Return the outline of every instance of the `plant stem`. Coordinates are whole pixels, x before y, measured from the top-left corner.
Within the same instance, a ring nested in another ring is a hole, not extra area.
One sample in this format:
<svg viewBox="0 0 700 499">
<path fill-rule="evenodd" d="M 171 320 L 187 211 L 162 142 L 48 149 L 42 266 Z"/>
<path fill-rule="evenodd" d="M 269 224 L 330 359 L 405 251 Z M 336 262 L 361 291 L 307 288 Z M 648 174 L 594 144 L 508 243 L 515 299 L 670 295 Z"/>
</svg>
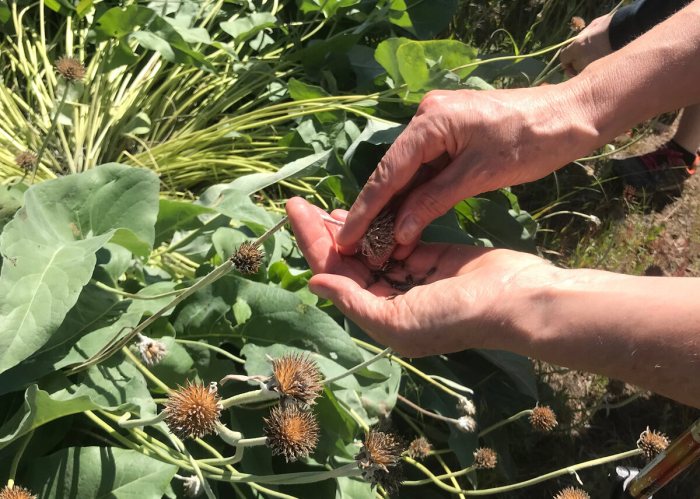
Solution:
<svg viewBox="0 0 700 499">
<path fill-rule="evenodd" d="M 16 453 L 12 460 L 9 472 L 7 485 L 9 489 L 14 486 L 14 482 L 20 461 L 33 435 L 34 431 L 30 431 L 24 436 Z"/>
<path fill-rule="evenodd" d="M 412 408 L 420 413 L 435 419 L 455 425 L 458 425 L 459 423 L 457 419 L 444 416 L 427 410 L 415 404 L 411 401 L 405 397 L 399 394 L 397 396 L 398 400 Z"/>
<path fill-rule="evenodd" d="M 145 366 L 143 364 L 129 349 L 127 346 L 122 348 L 122 351 L 127 358 L 132 362 L 143 375 L 167 394 L 172 392 L 171 388 L 162 381 Z"/>
<path fill-rule="evenodd" d="M 359 364 L 343 373 L 341 373 L 334 377 L 326 379 L 322 382 L 325 384 L 330 384 L 343 378 L 353 374 L 366 367 L 383 358 L 391 355 L 391 348 L 387 348 L 373 357 L 360 364 Z"/>
<path fill-rule="evenodd" d="M 510 423 L 522 418 L 528 416 L 532 414 L 532 409 L 528 409 L 519 412 L 508 418 L 498 422 L 490 426 L 479 432 L 478 437 L 481 438 L 485 436 L 495 430 Z"/>
<path fill-rule="evenodd" d="M 58 118 L 67 98 L 68 92 L 71 86 L 70 82 L 66 81 L 66 85 L 61 99 L 52 119 L 49 129 L 48 129 L 41 146 L 37 154 L 37 158 L 33 169 L 30 184 L 33 184 L 36 174 L 36 172 L 40 163 L 44 153 L 52 136 L 53 132 L 57 125 Z"/>
<path fill-rule="evenodd" d="M 279 394 L 274 391 L 266 389 L 259 389 L 232 396 L 221 401 L 221 405 L 225 409 L 235 406 L 267 401 L 279 398 Z"/>
<path fill-rule="evenodd" d="M 117 422 L 120 427 L 125 428 L 132 428 L 146 426 L 151 426 L 161 422 L 165 419 L 165 412 L 161 411 L 160 413 L 154 416 L 148 418 L 136 419 L 129 419 L 130 413 L 125 413 Z"/>
<path fill-rule="evenodd" d="M 138 300 L 154 300 L 176 295 L 182 292 L 182 290 L 174 290 L 172 291 L 154 295 L 142 295 L 129 293 L 96 280 L 92 280 L 91 283 L 97 287 L 106 291 L 128 298 Z"/>
<path fill-rule="evenodd" d="M 204 342 L 198 341 L 178 339 L 175 339 L 175 342 L 180 344 L 197 346 L 205 348 L 218 353 L 230 359 L 235 362 L 242 364 L 245 364 L 245 360 L 234 355 L 221 348 L 209 344 Z"/>
<path fill-rule="evenodd" d="M 433 477 L 420 480 L 404 481 L 401 485 L 408 486 L 416 486 L 429 484 L 435 482 L 435 480 L 440 480 L 450 479 L 465 475 L 475 470 L 476 469 L 474 465 L 452 472 L 451 472 L 440 475 L 433 475 Z M 403 459 L 411 464 L 415 464 L 415 461 L 407 456 Z"/>
</svg>

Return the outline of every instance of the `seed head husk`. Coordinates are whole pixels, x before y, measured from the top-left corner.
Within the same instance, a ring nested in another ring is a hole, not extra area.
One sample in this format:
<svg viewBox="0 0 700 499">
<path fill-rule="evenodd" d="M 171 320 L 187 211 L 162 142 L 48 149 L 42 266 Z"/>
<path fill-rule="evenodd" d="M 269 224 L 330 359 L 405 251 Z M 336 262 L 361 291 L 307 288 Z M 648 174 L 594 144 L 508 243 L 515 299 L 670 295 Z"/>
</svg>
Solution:
<svg viewBox="0 0 700 499">
<path fill-rule="evenodd" d="M 492 448 L 483 447 L 478 449 L 473 453 L 474 459 L 474 466 L 478 469 L 492 469 L 496 467 L 498 460 L 497 454 Z"/>
<path fill-rule="evenodd" d="M 0 492 L 0 499 L 37 499 L 36 495 L 32 494 L 30 490 L 24 487 L 15 484 L 12 488 L 5 486 Z"/>
<path fill-rule="evenodd" d="M 169 396 L 164 409 L 165 415 L 165 421 L 169 429 L 180 438 L 198 438 L 214 432 L 221 413 L 220 399 L 217 392 L 216 383 L 208 385 L 188 382 L 185 387 L 180 387 Z"/>
<path fill-rule="evenodd" d="M 536 406 L 533 410 L 529 418 L 530 423 L 534 430 L 544 432 L 551 432 L 558 424 L 556 415 L 552 409 L 548 406 Z"/>
<path fill-rule="evenodd" d="M 316 363 L 306 354 L 288 354 L 272 360 L 272 368 L 273 374 L 268 383 L 268 388 L 278 392 L 284 402 L 291 400 L 305 404 L 312 405 L 323 390 L 322 376 Z"/>
<path fill-rule="evenodd" d="M 28 171 L 32 170 L 36 164 L 38 158 L 36 154 L 35 154 L 30 151 L 22 151 L 15 156 L 14 160 L 16 165 L 22 169 Z"/>
<path fill-rule="evenodd" d="M 75 58 L 67 57 L 62 57 L 57 60 L 55 64 L 57 72 L 67 80 L 72 81 L 80 81 L 85 77 L 86 70 L 83 64 Z"/>
<path fill-rule="evenodd" d="M 579 488 L 567 487 L 556 494 L 553 499 L 590 499 L 590 495 L 585 491 Z"/>
<path fill-rule="evenodd" d="M 370 482 L 372 486 L 382 485 L 390 494 L 398 488 L 401 472 L 400 466 L 401 455 L 407 447 L 400 437 L 392 433 L 370 429 L 365 436 L 362 448 L 355 458 L 364 479 Z"/>
<path fill-rule="evenodd" d="M 648 460 L 652 459 L 667 448 L 669 444 L 669 440 L 665 434 L 658 432 L 647 427 L 641 434 L 637 442 L 637 446 L 643 453 Z"/>
<path fill-rule="evenodd" d="M 263 253 L 254 243 L 247 241 L 242 243 L 235 253 L 230 257 L 236 269 L 242 274 L 247 275 L 252 275 L 258 272 L 263 261 Z"/>
<path fill-rule="evenodd" d="M 319 435 L 319 425 L 313 413 L 298 404 L 288 404 L 283 406 L 276 406 L 270 412 L 269 418 L 264 418 L 264 433 L 267 438 L 266 445 L 271 448 L 274 455 L 282 455 L 287 462 L 292 462 L 309 456 L 317 446 Z"/>
<path fill-rule="evenodd" d="M 373 268 L 381 268 L 390 257 L 396 245 L 394 234 L 395 215 L 392 211 L 385 210 L 378 215 L 370 224 L 361 242 L 361 251 L 368 263 Z"/>
<path fill-rule="evenodd" d="M 167 353 L 167 347 L 162 341 L 156 340 L 143 335 L 138 335 L 139 340 L 137 344 L 140 356 L 143 362 L 150 367 L 151 367 L 161 362 Z"/>
<path fill-rule="evenodd" d="M 579 32 L 583 30 L 586 26 L 586 22 L 585 21 L 582 17 L 578 16 L 573 16 L 570 21 L 569 25 L 573 32 Z"/>
<path fill-rule="evenodd" d="M 407 453 L 412 459 L 420 460 L 430 455 L 431 449 L 432 451 L 432 446 L 429 442 L 425 437 L 418 437 L 413 440 L 409 445 Z"/>
</svg>

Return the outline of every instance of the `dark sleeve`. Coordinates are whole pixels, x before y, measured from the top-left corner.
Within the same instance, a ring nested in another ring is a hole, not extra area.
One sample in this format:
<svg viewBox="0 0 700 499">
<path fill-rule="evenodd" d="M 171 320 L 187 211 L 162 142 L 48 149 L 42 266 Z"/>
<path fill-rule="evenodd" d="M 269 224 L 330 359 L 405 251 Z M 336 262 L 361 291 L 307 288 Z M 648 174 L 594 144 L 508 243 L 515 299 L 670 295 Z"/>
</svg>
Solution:
<svg viewBox="0 0 700 499">
<path fill-rule="evenodd" d="M 617 50 L 629 43 L 639 36 L 686 6 L 692 0 L 639 0 L 620 9 L 614 14 L 609 27 L 609 36 L 612 49 Z"/>
</svg>

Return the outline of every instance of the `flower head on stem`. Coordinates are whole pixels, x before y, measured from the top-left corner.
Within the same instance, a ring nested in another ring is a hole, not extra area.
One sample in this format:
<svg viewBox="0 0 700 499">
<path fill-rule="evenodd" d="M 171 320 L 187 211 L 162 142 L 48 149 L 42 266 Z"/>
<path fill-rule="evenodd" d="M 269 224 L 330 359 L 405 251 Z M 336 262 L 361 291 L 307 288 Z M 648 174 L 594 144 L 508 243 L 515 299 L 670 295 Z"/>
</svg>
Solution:
<svg viewBox="0 0 700 499">
<path fill-rule="evenodd" d="M 582 489 L 573 487 L 567 487 L 556 494 L 553 499 L 590 499 L 590 495 Z"/>
<path fill-rule="evenodd" d="M 214 432 L 222 409 L 215 382 L 207 386 L 189 381 L 185 387 L 180 387 L 169 396 L 164 409 L 166 423 L 169 429 L 180 438 L 192 437 L 197 438 Z"/>
<path fill-rule="evenodd" d="M 36 495 L 32 494 L 30 490 L 24 487 L 16 485 L 11 486 L 7 484 L 0 492 L 0 499 L 35 499 L 38 497 Z"/>
<path fill-rule="evenodd" d="M 477 469 L 492 469 L 496 467 L 498 460 L 497 454 L 492 448 L 483 447 L 478 449 L 473 453 L 474 459 L 474 467 Z"/>
<path fill-rule="evenodd" d="M 658 432 L 647 427 L 641 434 L 637 442 L 637 446 L 643 453 L 648 460 L 652 459 L 667 448 L 669 444 L 669 440 L 665 434 Z"/>
<path fill-rule="evenodd" d="M 354 458 L 362 473 L 362 477 L 374 486 L 380 485 L 390 493 L 396 491 L 400 482 L 401 471 L 400 467 L 401 455 L 405 450 L 406 446 L 402 439 L 395 434 L 374 429 L 370 429 L 366 434 L 361 450 Z"/>
<path fill-rule="evenodd" d="M 535 430 L 543 432 L 551 432 L 558 424 L 556 415 L 552 409 L 548 406 L 537 406 L 532 411 L 529 417 L 530 424 Z"/>
<path fill-rule="evenodd" d="M 16 165 L 21 169 L 27 171 L 31 171 L 37 163 L 38 156 L 30 151 L 26 150 L 18 153 L 14 159 Z"/>
<path fill-rule="evenodd" d="M 432 449 L 432 446 L 428 440 L 424 437 L 419 437 L 410 442 L 407 453 L 410 457 L 414 459 L 419 460 L 423 459 L 429 455 Z"/>
<path fill-rule="evenodd" d="M 55 64 L 57 72 L 64 78 L 69 81 L 80 81 L 85 77 L 86 69 L 82 63 L 75 58 L 67 57 L 62 57 L 57 60 Z"/>
<path fill-rule="evenodd" d="M 235 267 L 241 274 L 248 275 L 253 275 L 258 273 L 263 260 L 263 254 L 256 244 L 248 241 L 241 244 L 234 254 L 230 257 Z"/>
<path fill-rule="evenodd" d="M 323 389 L 322 376 L 316 363 L 306 354 L 289 354 L 272 360 L 273 375 L 268 382 L 268 388 L 279 393 L 283 402 L 293 400 L 309 405 L 313 405 Z"/>
<path fill-rule="evenodd" d="M 272 449 L 272 453 L 276 455 L 283 455 L 287 462 L 305 458 L 314 450 L 318 442 L 319 434 L 319 425 L 312 412 L 304 409 L 299 404 L 288 404 L 284 406 L 277 406 L 272 409 L 268 418 L 264 418 L 264 432 L 267 438 L 266 445 Z"/>
<path fill-rule="evenodd" d="M 161 341 L 153 339 L 139 333 L 137 336 L 137 345 L 141 359 L 147 366 L 151 367 L 161 362 L 167 353 L 167 346 Z"/>
</svg>

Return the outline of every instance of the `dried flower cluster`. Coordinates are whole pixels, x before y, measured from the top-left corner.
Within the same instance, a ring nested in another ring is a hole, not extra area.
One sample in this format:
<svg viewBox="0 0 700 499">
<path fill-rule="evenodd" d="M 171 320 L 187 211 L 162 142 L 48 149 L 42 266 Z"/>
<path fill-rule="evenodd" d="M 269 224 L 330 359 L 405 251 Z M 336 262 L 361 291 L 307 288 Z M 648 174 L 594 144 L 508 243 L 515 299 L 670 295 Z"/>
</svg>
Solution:
<svg viewBox="0 0 700 499">
<path fill-rule="evenodd" d="M 188 477 L 183 479 L 183 488 L 186 496 L 194 498 L 200 496 L 203 490 L 202 483 L 196 475 L 191 475 Z"/>
<path fill-rule="evenodd" d="M 571 487 L 567 487 L 556 494 L 553 499 L 590 499 L 590 495 L 582 489 L 578 488 Z"/>
<path fill-rule="evenodd" d="M 316 363 L 305 354 L 288 354 L 272 361 L 272 367 L 273 375 L 268 382 L 268 388 L 279 393 L 283 404 L 291 400 L 308 405 L 313 405 L 323 389 L 322 376 Z"/>
<path fill-rule="evenodd" d="M 303 408 L 298 404 L 293 403 L 282 406 L 277 406 L 272 409 L 268 418 L 264 418 L 264 433 L 267 438 L 266 445 L 271 448 L 274 455 L 283 455 L 287 462 L 305 458 L 314 450 L 318 442 L 319 434 L 319 424 L 311 411 Z"/>
<path fill-rule="evenodd" d="M 551 432 L 558 424 L 556 415 L 552 409 L 548 406 L 536 406 L 533 410 L 529 418 L 530 423 L 534 430 L 544 432 Z"/>
<path fill-rule="evenodd" d="M 167 347 L 163 342 L 152 339 L 144 335 L 139 334 L 137 348 L 138 346 L 139 353 L 143 362 L 150 367 L 161 362 L 167 353 Z"/>
<path fill-rule="evenodd" d="M 370 429 L 366 435 L 361 450 L 355 457 L 356 461 L 364 479 L 370 482 L 372 486 L 383 486 L 387 492 L 392 493 L 398 488 L 401 474 L 400 464 L 401 456 L 405 449 L 405 444 L 401 438 L 392 433 Z"/>
<path fill-rule="evenodd" d="M 11 488 L 6 485 L 0 492 L 0 499 L 35 499 L 38 497 L 36 495 L 32 494 L 30 490 L 21 486 L 15 485 Z"/>
<path fill-rule="evenodd" d="M 234 254 L 230 258 L 235 267 L 241 274 L 248 275 L 256 274 L 259 270 L 263 260 L 263 253 L 254 243 L 247 241 L 242 243 Z"/>
<path fill-rule="evenodd" d="M 16 165 L 22 169 L 28 171 L 32 170 L 36 164 L 38 158 L 36 154 L 35 154 L 30 151 L 24 151 L 17 154 L 14 159 Z"/>
<path fill-rule="evenodd" d="M 192 437 L 197 438 L 214 432 L 217 423 L 222 409 L 219 400 L 216 383 L 212 383 L 207 386 L 195 383 L 188 382 L 185 387 L 180 387 L 168 397 L 168 400 L 165 404 L 165 421 L 169 429 L 180 438 Z"/>
<path fill-rule="evenodd" d="M 86 70 L 82 63 L 75 58 L 67 57 L 62 57 L 57 60 L 55 64 L 57 72 L 67 80 L 70 81 L 81 81 L 85 76 Z"/>
<path fill-rule="evenodd" d="M 457 427 L 462 431 L 467 433 L 471 433 L 475 431 L 477 427 L 477 421 L 472 417 L 467 415 L 462 417 L 458 418 L 457 423 Z"/>
<path fill-rule="evenodd" d="M 494 450 L 490 448 L 483 447 L 478 449 L 473 453 L 474 459 L 474 465 L 476 469 L 492 469 L 496 467 L 498 460 L 498 455 Z"/>
<path fill-rule="evenodd" d="M 418 437 L 413 440 L 410 444 L 407 452 L 408 456 L 414 459 L 419 460 L 423 459 L 429 455 L 432 449 L 431 445 L 427 439 L 423 437 Z"/>
<path fill-rule="evenodd" d="M 580 32 L 581 31 L 586 27 L 586 23 L 584 19 L 579 16 L 573 16 L 570 21 L 569 25 L 572 31 L 576 32 Z"/>
<path fill-rule="evenodd" d="M 469 399 L 465 397 L 461 397 L 458 399 L 457 408 L 461 414 L 468 416 L 474 416 L 476 413 L 476 408 L 473 402 Z"/>
<path fill-rule="evenodd" d="M 665 434 L 652 430 L 651 431 L 648 426 L 641 434 L 637 442 L 637 446 L 642 451 L 646 458 L 650 460 L 667 448 L 669 444 L 669 440 Z"/>
<path fill-rule="evenodd" d="M 374 268 L 381 268 L 390 257 L 396 245 L 394 237 L 394 232 L 395 216 L 393 212 L 384 210 L 370 224 L 361 242 L 361 252 L 366 258 L 370 266 Z"/>
</svg>

